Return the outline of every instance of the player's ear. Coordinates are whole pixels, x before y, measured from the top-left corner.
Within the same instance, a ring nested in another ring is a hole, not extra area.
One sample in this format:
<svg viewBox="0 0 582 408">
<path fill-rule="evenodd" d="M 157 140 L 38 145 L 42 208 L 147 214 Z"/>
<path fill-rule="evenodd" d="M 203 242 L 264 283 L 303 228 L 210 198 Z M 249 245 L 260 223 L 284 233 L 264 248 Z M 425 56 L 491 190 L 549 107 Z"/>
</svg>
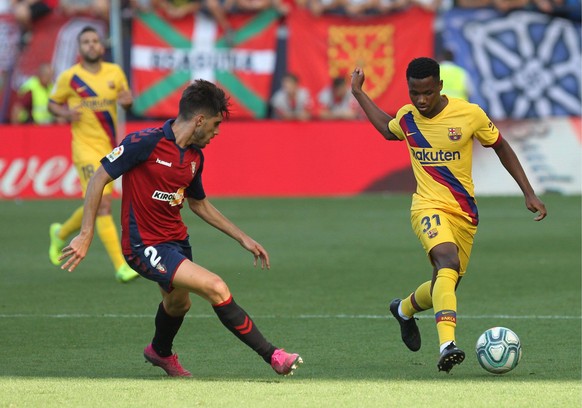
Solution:
<svg viewBox="0 0 582 408">
<path fill-rule="evenodd" d="M 195 126 L 201 126 L 204 122 L 205 118 L 203 114 L 196 114 L 193 119 L 194 121 Z"/>
</svg>

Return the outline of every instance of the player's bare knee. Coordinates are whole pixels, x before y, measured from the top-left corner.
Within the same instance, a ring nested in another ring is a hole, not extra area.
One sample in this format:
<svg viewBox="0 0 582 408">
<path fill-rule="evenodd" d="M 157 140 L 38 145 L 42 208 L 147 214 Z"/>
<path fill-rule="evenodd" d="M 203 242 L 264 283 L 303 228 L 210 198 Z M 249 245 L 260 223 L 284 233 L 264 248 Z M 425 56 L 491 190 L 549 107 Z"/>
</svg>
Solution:
<svg viewBox="0 0 582 408">
<path fill-rule="evenodd" d="M 451 269 L 457 272 L 459 272 L 460 268 L 460 261 L 458 257 L 459 256 L 452 256 L 450 257 L 446 257 L 445 259 L 441 260 L 439 269 L 446 268 Z"/>
<path fill-rule="evenodd" d="M 433 264 L 437 271 L 441 269 L 446 268 L 454 270 L 458 272 L 460 269 L 460 261 L 457 250 L 456 246 L 451 246 L 442 244 L 437 246 L 431 250 L 430 254 Z"/>
<path fill-rule="evenodd" d="M 210 280 L 206 286 L 206 294 L 208 298 L 217 303 L 227 300 L 230 296 L 230 292 L 228 286 L 220 277 L 216 276 Z"/>
<path fill-rule="evenodd" d="M 171 316 L 182 316 L 186 314 L 190 309 L 191 305 L 191 301 L 189 297 L 184 297 L 184 298 L 168 300 L 164 301 L 164 307 L 167 313 Z"/>
</svg>

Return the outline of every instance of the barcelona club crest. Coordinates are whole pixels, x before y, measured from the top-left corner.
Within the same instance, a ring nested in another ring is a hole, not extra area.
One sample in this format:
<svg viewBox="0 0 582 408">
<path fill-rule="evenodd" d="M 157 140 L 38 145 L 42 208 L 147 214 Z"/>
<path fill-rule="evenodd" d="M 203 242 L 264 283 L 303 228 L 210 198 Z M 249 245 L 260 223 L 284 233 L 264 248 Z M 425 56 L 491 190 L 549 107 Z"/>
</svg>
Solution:
<svg viewBox="0 0 582 408">
<path fill-rule="evenodd" d="M 451 141 L 457 141 L 461 139 L 462 135 L 461 128 L 448 128 L 448 136 Z"/>
<path fill-rule="evenodd" d="M 436 229 L 431 229 L 433 230 L 429 230 L 427 234 L 429 238 L 430 239 L 435 238 L 438 234 L 438 230 Z"/>
</svg>

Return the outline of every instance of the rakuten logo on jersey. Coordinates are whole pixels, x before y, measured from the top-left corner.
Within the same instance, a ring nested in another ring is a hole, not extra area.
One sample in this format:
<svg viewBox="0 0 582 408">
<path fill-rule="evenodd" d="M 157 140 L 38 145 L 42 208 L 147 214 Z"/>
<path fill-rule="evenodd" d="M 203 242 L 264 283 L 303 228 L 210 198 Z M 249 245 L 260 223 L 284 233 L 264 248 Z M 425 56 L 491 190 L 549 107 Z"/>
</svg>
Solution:
<svg viewBox="0 0 582 408">
<path fill-rule="evenodd" d="M 152 198 L 159 201 L 163 201 L 168 202 L 172 206 L 176 206 L 182 204 L 184 197 L 184 189 L 182 186 L 177 192 L 171 193 L 161 191 L 157 190 L 152 194 Z"/>
<path fill-rule="evenodd" d="M 440 164 L 461 159 L 461 153 L 458 151 L 445 151 L 441 150 L 429 149 L 424 148 L 420 149 L 411 148 L 411 153 L 420 163 L 422 165 Z"/>
</svg>

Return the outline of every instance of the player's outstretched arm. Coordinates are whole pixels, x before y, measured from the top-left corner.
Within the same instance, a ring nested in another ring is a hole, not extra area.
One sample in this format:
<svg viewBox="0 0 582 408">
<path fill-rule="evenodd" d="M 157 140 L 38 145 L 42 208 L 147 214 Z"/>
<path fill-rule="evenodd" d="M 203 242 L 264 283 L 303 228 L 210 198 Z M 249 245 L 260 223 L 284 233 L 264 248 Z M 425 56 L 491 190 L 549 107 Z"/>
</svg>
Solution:
<svg viewBox="0 0 582 408">
<path fill-rule="evenodd" d="M 547 214 L 546 208 L 543 202 L 536 195 L 514 151 L 506 140 L 502 139 L 500 143 L 494 148 L 501 162 L 506 169 L 515 180 L 524 194 L 526 207 L 533 213 L 538 213 L 534 219 L 535 221 L 539 221 L 545 218 Z"/>
<path fill-rule="evenodd" d="M 390 140 L 399 140 L 396 136 L 389 131 L 388 127 L 388 123 L 392 118 L 392 117 L 380 109 L 363 90 L 362 87 L 365 80 L 365 75 L 363 69 L 357 66 L 352 73 L 351 80 L 351 87 L 353 95 L 372 124 L 385 139 Z"/>
<path fill-rule="evenodd" d="M 78 235 L 72 239 L 68 246 L 63 249 L 59 261 L 68 259 L 60 268 L 72 272 L 83 259 L 86 255 L 93 238 L 94 233 L 95 221 L 105 185 L 113 180 L 106 171 L 100 166 L 91 178 L 87 188 L 83 211 L 84 210 L 81 229 Z"/>
<path fill-rule="evenodd" d="M 268 253 L 261 245 L 245 233 L 215 208 L 206 198 L 201 200 L 196 200 L 192 198 L 188 198 L 189 207 L 192 211 L 206 222 L 236 240 L 247 250 L 253 254 L 254 258 L 254 265 L 256 266 L 259 258 L 261 262 L 261 268 L 265 268 L 270 269 L 270 261 Z"/>
</svg>

